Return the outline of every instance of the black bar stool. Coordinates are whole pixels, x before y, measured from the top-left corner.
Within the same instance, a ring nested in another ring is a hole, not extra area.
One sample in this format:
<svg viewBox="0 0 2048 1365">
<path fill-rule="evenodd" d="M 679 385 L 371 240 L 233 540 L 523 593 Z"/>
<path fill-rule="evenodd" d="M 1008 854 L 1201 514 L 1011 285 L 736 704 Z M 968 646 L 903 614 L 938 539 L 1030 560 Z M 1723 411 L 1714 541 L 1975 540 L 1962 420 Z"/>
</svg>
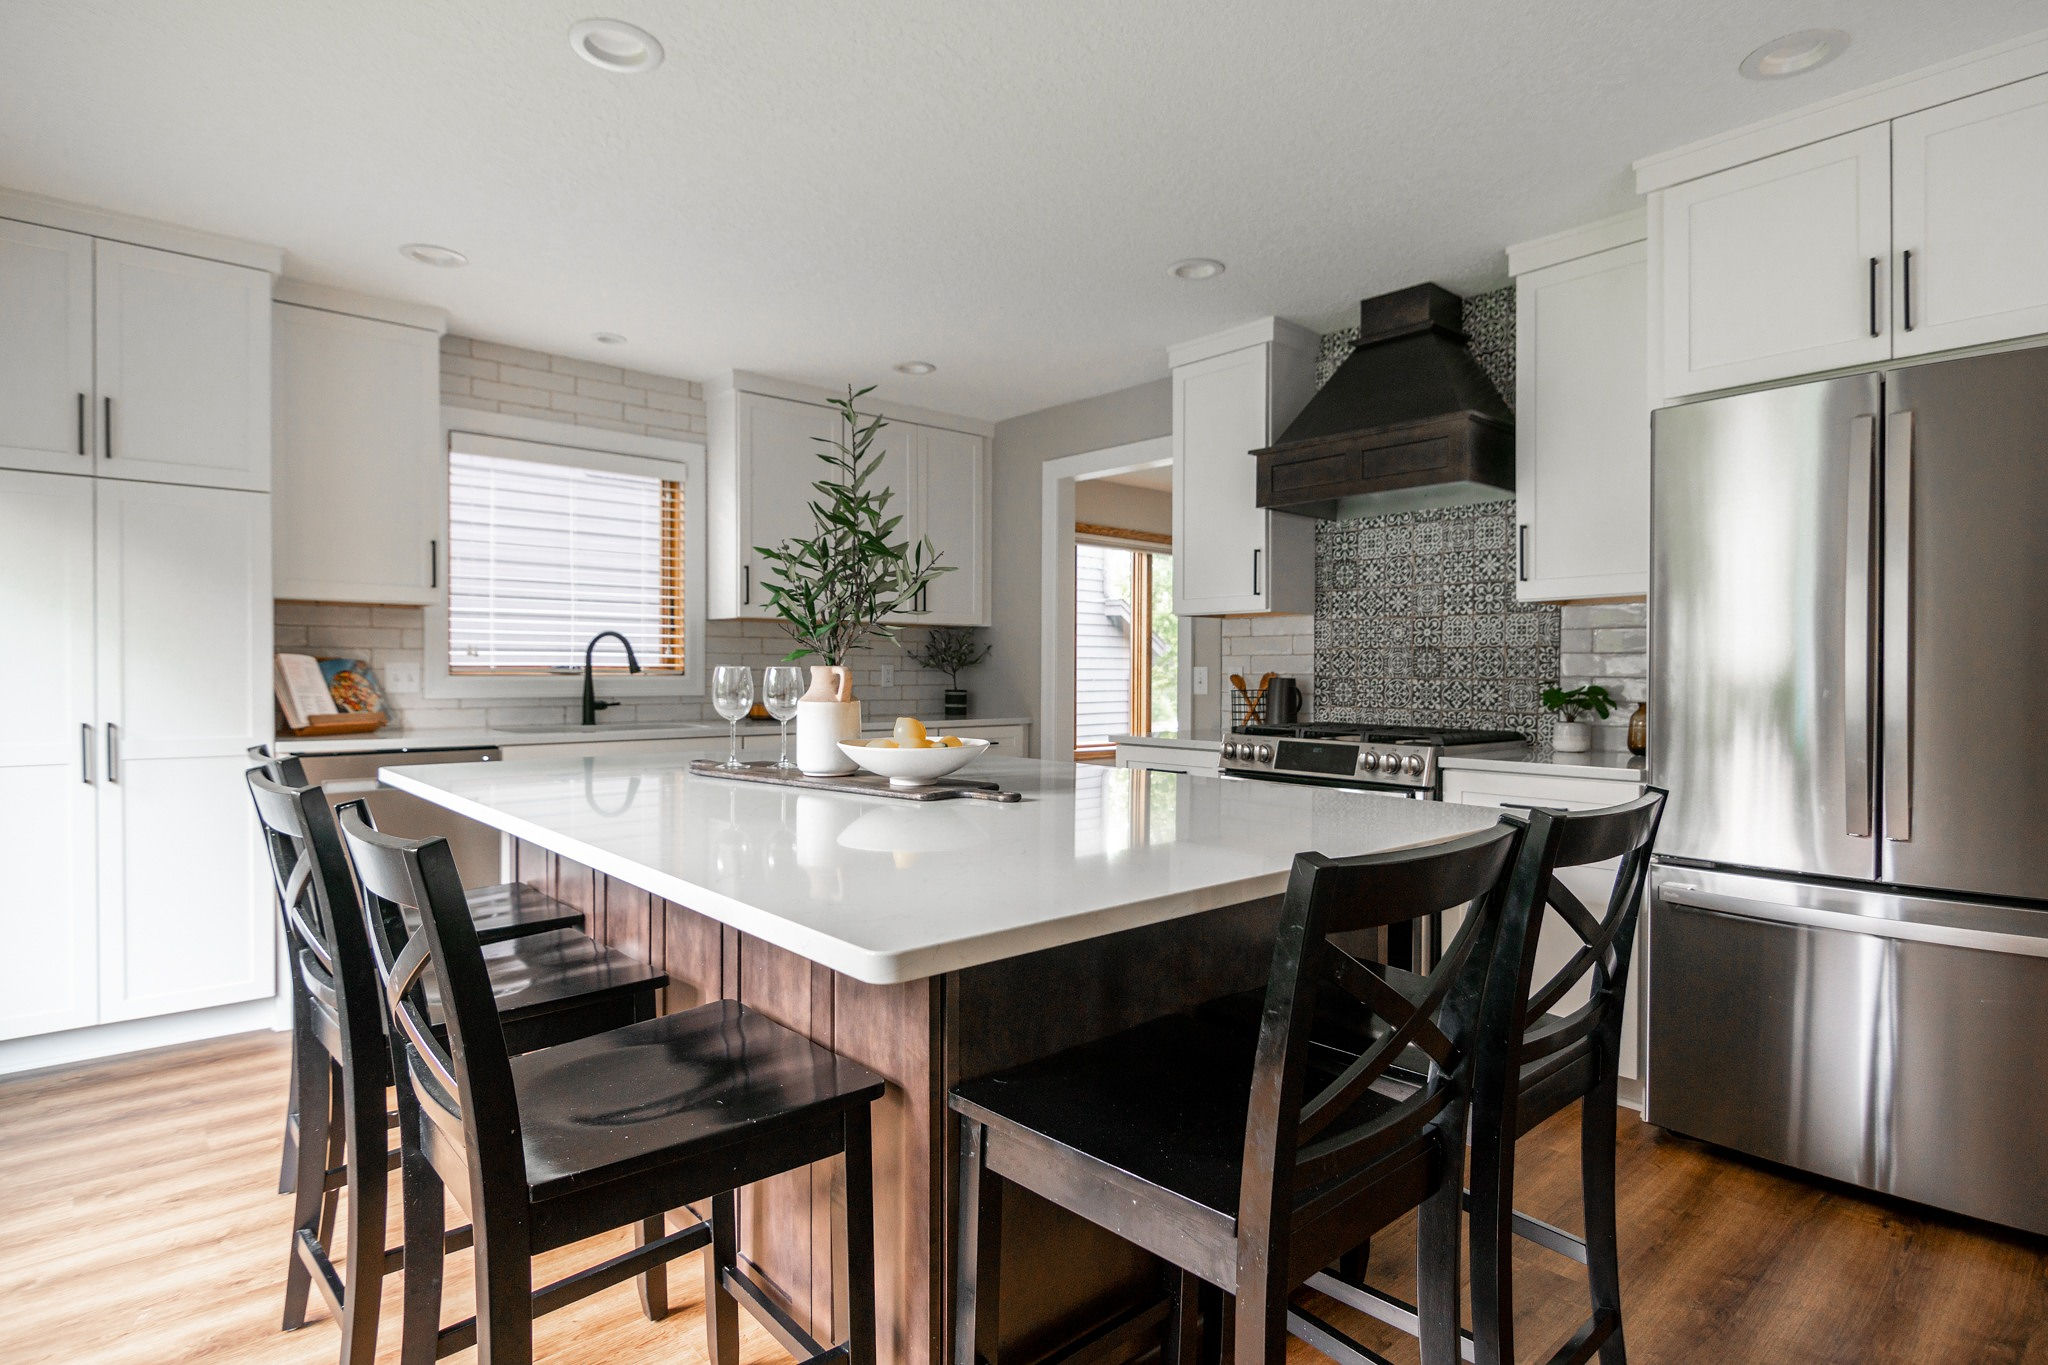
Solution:
<svg viewBox="0 0 2048 1365">
<path fill-rule="evenodd" d="M 585 921 L 582 911 L 523 883 L 512 883 L 475 888 L 468 893 L 481 940 L 488 943 L 561 929 L 581 929 Z M 287 1110 L 280 1165 L 278 1192 L 285 1195 L 295 1190 L 300 1118 L 298 1108 L 300 1058 L 295 1043 L 301 1031 L 295 1029 Z M 265 744 L 250 747 L 246 753 L 271 782 L 294 789 L 310 786 L 300 757 L 275 753 Z M 290 979 L 295 1019 L 302 1006 L 303 983 L 295 971 Z M 292 941 L 289 920 L 285 925 L 286 942 Z"/>
<path fill-rule="evenodd" d="M 1549 1361 L 1579 1363 L 1599 1355 L 1605 1365 L 1624 1365 L 1615 1204 L 1615 1133 L 1621 1033 L 1630 959 L 1643 893 L 1666 794 L 1653 786 L 1633 802 L 1583 813 L 1533 809 L 1515 886 L 1529 901 L 1528 913 L 1512 915 L 1500 936 L 1483 1010 L 1478 1086 L 1472 1102 L 1471 1147 L 1471 1356 L 1482 1365 L 1514 1365 L 1511 1240 L 1516 1234 L 1587 1265 L 1593 1312 Z M 1580 1102 L 1584 1239 L 1514 1210 L 1514 1150 L 1520 1137 L 1574 1102 Z M 1311 1276 L 1310 1286 L 1411 1334 L 1416 1331 L 1414 1307 L 1362 1282 L 1363 1248 L 1358 1248 L 1339 1273 Z M 1532 984 L 1546 904 L 1580 940 L 1570 958 L 1539 987 Z M 1555 872 L 1611 861 L 1619 864 L 1604 913 L 1596 918 Z M 1553 1013 L 1567 994 L 1590 977 L 1587 1002 L 1565 1013 Z M 1398 990 L 1412 991 L 1421 979 L 1389 967 L 1381 972 Z"/>
<path fill-rule="evenodd" d="M 533 1318 L 639 1274 L 650 1300 L 662 1294 L 654 1275 L 671 1259 L 706 1245 L 706 1318 L 713 1365 L 738 1365 L 738 1303 L 742 1298 L 786 1349 L 803 1359 L 869 1365 L 876 1360 L 869 1106 L 884 1090 L 884 1079 L 731 1000 L 513 1057 L 446 840 L 403 840 L 374 831 L 356 808 L 342 807 L 339 824 L 373 923 L 416 917 L 423 929 L 393 955 L 380 940 L 375 953 L 396 1053 L 406 1231 L 404 1363 L 420 1365 L 474 1344 L 485 1363 L 523 1365 L 531 1359 Z M 775 1310 L 770 1296 L 737 1265 L 735 1193 L 740 1187 L 844 1153 L 848 1340 L 828 1351 Z M 450 1327 L 439 1326 L 445 1189 L 472 1217 L 477 1307 L 475 1317 Z M 637 1248 L 536 1290 L 531 1256 L 628 1225 L 636 1229 Z M 711 1218 L 667 1234 L 665 1212 L 706 1199 Z M 438 982 L 448 1035 L 438 1037 L 421 982 L 429 968 Z"/>
<path fill-rule="evenodd" d="M 371 943 L 327 799 L 319 787 L 286 788 L 251 770 L 247 780 L 265 838 L 287 934 L 294 1003 L 293 1109 L 300 1117 L 294 1176 L 294 1228 L 287 1274 L 284 1330 L 302 1327 L 311 1288 L 318 1286 L 342 1325 L 342 1360 L 348 1365 L 373 1359 L 381 1276 L 403 1265 L 402 1255 L 383 1246 L 390 1151 L 385 1091 L 391 1083 L 390 1055 Z M 665 975 L 570 929 L 500 942 L 487 950 L 495 1004 L 521 1050 L 577 1038 L 652 1016 Z M 330 1251 L 342 1191 L 348 1193 L 349 1230 L 344 1268 L 336 1270 Z M 405 939 L 403 923 L 379 925 L 379 937 Z"/>
<path fill-rule="evenodd" d="M 1451 1365 L 1458 1357 L 1462 1167 L 1482 989 L 1495 944 L 1518 900 L 1507 889 L 1523 829 L 1506 820 L 1494 829 L 1416 850 L 1335 860 L 1308 852 L 1295 859 L 1256 1035 L 1195 1015 L 1176 1015 L 995 1075 L 961 1083 L 950 1096 L 962 1126 L 955 1365 L 997 1364 L 1002 1187 L 1015 1182 L 1159 1256 L 1180 1270 L 1172 1296 L 1165 1361 L 1185 1365 L 1197 1356 L 1199 1328 L 1194 1302 L 1204 1282 L 1224 1294 L 1222 1336 L 1244 1363 L 1281 1360 L 1290 1322 L 1328 1353 L 1358 1362 L 1376 1359 L 1363 1345 L 1287 1303 L 1293 1288 L 1411 1208 L 1422 1210 L 1418 1257 L 1425 1365 Z M 1407 923 L 1472 902 L 1455 940 L 1416 993 L 1396 992 L 1331 937 Z M 1334 1071 L 1311 1066 L 1312 1026 L 1324 993 L 1346 997 L 1387 1024 L 1382 1043 Z M 1382 1085 L 1388 1069 L 1412 1043 L 1433 1063 L 1425 1084 L 1392 1099 Z"/>
</svg>

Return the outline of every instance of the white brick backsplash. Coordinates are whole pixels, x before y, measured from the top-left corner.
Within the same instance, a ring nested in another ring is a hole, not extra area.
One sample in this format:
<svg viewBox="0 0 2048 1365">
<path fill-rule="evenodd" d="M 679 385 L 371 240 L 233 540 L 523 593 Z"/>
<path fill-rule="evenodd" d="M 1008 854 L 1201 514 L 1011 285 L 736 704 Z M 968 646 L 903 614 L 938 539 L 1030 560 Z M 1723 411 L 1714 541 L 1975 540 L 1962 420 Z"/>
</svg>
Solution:
<svg viewBox="0 0 2048 1365">
<path fill-rule="evenodd" d="M 1642 628 L 1604 628 L 1593 631 L 1593 648 L 1595 652 L 1606 654 L 1624 653 L 1643 654 L 1647 648 L 1647 631 Z"/>
<path fill-rule="evenodd" d="M 571 393 L 557 393 L 550 395 L 549 406 L 559 411 L 582 414 L 619 420 L 623 420 L 623 405 L 619 402 L 598 399 Z"/>
<path fill-rule="evenodd" d="M 477 378 L 498 379 L 500 367 L 496 362 L 474 358 L 467 353 L 465 341 L 465 350 L 460 353 L 443 352 L 440 367 L 443 376 L 456 375 Z"/>
<path fill-rule="evenodd" d="M 692 398 L 686 391 L 664 390 L 642 382 L 651 377 L 633 374 L 628 377 L 638 383 L 645 395 L 644 403 L 648 407 L 674 413 L 690 413 L 703 411 L 702 398 Z"/>
<path fill-rule="evenodd" d="M 581 378 L 574 381 L 574 391 L 588 397 L 611 400 L 623 404 L 645 405 L 646 390 L 608 381 Z M 563 379 L 568 376 L 556 376 Z"/>
<path fill-rule="evenodd" d="M 494 380 L 471 379 L 470 390 L 474 396 L 493 400 L 537 405 L 544 408 L 548 406 L 550 396 L 547 391 L 525 386 L 517 386 Z"/>
<path fill-rule="evenodd" d="M 617 383 L 623 378 L 623 371 L 618 367 L 558 355 L 550 358 L 552 368 L 561 373 L 577 377 Z"/>
<path fill-rule="evenodd" d="M 573 377 L 548 370 L 509 365 L 501 365 L 498 378 L 501 383 L 552 392 L 576 392 L 578 383 Z"/>
<path fill-rule="evenodd" d="M 703 394 L 696 384 L 684 379 L 628 369 L 621 371 L 621 383 L 683 399 L 694 397 L 701 400 Z"/>
<path fill-rule="evenodd" d="M 444 398 L 451 396 L 467 396 L 470 392 L 470 380 L 465 377 L 444 372 L 440 377 L 440 392 Z"/>
<path fill-rule="evenodd" d="M 440 339 L 440 348 L 443 355 L 470 355 L 472 345 L 470 339 L 455 335 L 443 334 Z"/>
<path fill-rule="evenodd" d="M 551 357 L 545 353 L 481 340 L 471 339 L 470 353 L 479 358 L 496 361 L 503 364 L 543 370 L 550 368 Z"/>
</svg>

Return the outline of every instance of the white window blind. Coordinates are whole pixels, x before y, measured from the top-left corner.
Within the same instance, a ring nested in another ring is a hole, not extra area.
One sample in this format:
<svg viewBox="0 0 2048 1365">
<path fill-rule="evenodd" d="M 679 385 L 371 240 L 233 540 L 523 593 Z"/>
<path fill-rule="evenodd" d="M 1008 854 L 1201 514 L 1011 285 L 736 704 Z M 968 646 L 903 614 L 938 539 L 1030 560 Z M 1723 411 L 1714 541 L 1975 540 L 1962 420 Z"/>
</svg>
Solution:
<svg viewBox="0 0 2048 1365">
<path fill-rule="evenodd" d="M 684 631 L 682 482 L 644 474 L 465 450 L 459 443 L 449 452 L 448 663 L 451 673 L 531 673 L 582 668 L 584 647 L 597 632 L 617 629 L 631 641 L 644 670 L 682 672 Z M 602 652 L 606 668 L 624 668 L 620 652 L 611 644 Z"/>
</svg>

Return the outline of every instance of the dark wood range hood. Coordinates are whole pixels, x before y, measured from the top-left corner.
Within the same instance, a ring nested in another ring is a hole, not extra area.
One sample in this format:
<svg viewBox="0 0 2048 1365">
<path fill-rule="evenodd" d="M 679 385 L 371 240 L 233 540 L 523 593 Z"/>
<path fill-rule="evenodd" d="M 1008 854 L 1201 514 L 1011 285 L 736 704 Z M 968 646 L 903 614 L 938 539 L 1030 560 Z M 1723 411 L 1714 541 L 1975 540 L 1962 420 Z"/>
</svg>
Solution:
<svg viewBox="0 0 2048 1365">
<path fill-rule="evenodd" d="M 1353 518 L 1421 508 L 1459 506 L 1513 497 L 1515 468 L 1513 415 L 1464 343 L 1462 299 L 1435 284 L 1425 284 L 1363 301 L 1358 346 L 1271 447 L 1256 452 L 1258 506 L 1323 519 Z"/>
</svg>

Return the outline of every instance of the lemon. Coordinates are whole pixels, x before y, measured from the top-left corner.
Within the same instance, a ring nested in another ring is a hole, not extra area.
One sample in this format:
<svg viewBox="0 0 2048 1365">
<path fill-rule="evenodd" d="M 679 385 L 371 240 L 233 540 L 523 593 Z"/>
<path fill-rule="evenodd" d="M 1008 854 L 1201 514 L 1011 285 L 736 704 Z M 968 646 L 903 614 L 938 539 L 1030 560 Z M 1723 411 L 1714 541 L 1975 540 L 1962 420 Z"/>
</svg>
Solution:
<svg viewBox="0 0 2048 1365">
<path fill-rule="evenodd" d="M 868 742 L 866 746 L 879 749 L 895 749 L 899 747 L 898 743 L 892 739 L 877 739 Z"/>
<path fill-rule="evenodd" d="M 894 726 L 894 735 L 895 747 L 904 748 L 921 748 L 930 747 L 926 729 L 920 721 L 912 717 L 897 717 Z"/>
<path fill-rule="evenodd" d="M 953 747 L 951 748 L 963 747 L 963 741 L 959 736 L 943 736 L 939 743 L 945 747 Z"/>
</svg>

